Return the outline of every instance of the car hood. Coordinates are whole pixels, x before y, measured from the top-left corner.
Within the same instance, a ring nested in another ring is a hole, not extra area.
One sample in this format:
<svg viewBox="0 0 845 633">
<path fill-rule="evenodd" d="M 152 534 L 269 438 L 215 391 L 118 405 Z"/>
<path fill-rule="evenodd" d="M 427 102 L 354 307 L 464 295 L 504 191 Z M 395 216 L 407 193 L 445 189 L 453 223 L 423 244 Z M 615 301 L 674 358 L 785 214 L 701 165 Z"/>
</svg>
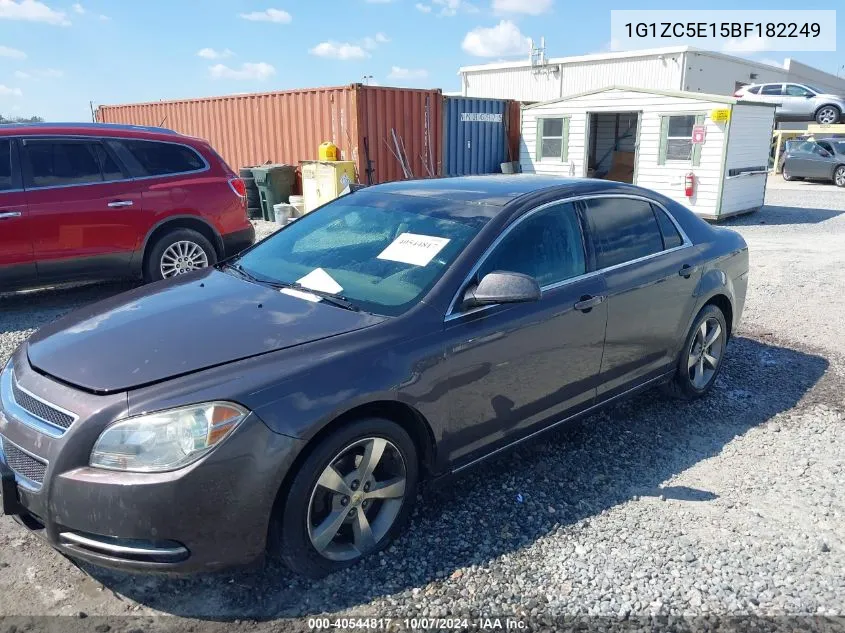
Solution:
<svg viewBox="0 0 845 633">
<path fill-rule="evenodd" d="M 30 363 L 38 370 L 65 382 L 99 393 L 123 391 L 230 362 L 334 336 L 381 323 L 385 318 L 362 312 L 353 312 L 321 302 L 312 302 L 211 269 L 136 289 L 76 311 L 42 328 L 30 338 L 27 351 Z"/>
</svg>

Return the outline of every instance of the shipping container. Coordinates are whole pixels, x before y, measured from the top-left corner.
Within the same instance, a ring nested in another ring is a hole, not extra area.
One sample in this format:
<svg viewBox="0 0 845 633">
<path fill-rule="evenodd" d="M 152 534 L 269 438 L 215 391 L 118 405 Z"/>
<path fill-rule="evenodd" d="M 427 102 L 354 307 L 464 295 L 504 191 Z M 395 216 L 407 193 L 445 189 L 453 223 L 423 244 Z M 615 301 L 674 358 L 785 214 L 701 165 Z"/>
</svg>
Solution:
<svg viewBox="0 0 845 633">
<path fill-rule="evenodd" d="M 501 173 L 501 163 L 517 160 L 517 150 L 519 134 L 518 115 L 520 105 L 509 100 L 458 97 L 444 97 L 442 126 L 443 142 L 443 161 L 442 176 Z"/>
<path fill-rule="evenodd" d="M 440 90 L 420 90 L 352 84 L 348 86 L 307 89 L 125 105 L 103 105 L 96 111 L 99 122 L 166 127 L 183 134 L 207 139 L 232 168 L 271 163 L 297 164 L 301 161 L 319 159 L 319 144 L 329 140 L 339 147 L 341 159 L 355 161 L 358 180 L 366 185 L 405 178 L 404 170 L 397 156 L 402 155 L 413 178 L 439 174 L 441 158 L 441 139 L 439 133 L 442 94 Z"/>
</svg>

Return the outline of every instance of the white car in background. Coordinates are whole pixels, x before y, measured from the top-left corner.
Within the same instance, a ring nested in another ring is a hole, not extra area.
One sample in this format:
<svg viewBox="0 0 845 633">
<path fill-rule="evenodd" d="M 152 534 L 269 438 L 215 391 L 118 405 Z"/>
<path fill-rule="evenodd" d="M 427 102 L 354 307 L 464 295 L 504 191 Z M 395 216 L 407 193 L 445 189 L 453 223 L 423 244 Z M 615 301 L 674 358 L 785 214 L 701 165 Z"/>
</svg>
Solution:
<svg viewBox="0 0 845 633">
<path fill-rule="evenodd" d="M 776 119 L 783 121 L 815 121 L 821 124 L 834 124 L 844 120 L 843 115 L 845 111 L 845 97 L 825 93 L 806 84 L 786 83 L 766 83 L 743 86 L 734 93 L 735 98 L 779 104 L 776 110 Z"/>
</svg>

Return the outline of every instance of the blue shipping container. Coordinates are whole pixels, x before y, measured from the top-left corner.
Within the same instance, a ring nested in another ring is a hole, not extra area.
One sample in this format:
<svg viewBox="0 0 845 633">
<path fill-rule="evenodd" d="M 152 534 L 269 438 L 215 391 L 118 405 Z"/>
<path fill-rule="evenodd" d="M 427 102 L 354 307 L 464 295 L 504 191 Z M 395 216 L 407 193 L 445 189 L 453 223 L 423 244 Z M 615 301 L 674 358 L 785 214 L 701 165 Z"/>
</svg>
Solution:
<svg viewBox="0 0 845 633">
<path fill-rule="evenodd" d="M 443 121 L 443 159 L 442 176 L 501 173 L 501 163 L 508 161 L 507 150 L 509 100 L 460 97 L 444 97 L 442 113 Z"/>
</svg>

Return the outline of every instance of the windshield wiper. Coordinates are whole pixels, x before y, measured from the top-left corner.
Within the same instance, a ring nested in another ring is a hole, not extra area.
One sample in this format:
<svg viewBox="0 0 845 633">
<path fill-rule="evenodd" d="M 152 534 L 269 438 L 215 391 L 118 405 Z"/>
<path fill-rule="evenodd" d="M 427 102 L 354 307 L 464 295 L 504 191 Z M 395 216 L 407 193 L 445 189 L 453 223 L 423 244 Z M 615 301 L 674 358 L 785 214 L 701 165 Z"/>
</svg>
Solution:
<svg viewBox="0 0 845 633">
<path fill-rule="evenodd" d="M 284 282 L 257 277 L 248 271 L 239 264 L 227 263 L 226 268 L 234 271 L 244 279 L 256 283 L 279 289 L 289 289 L 318 296 L 326 302 L 350 311 L 359 312 L 360 308 L 345 297 L 341 295 L 337 295 L 327 292 L 312 289 L 295 282 Z"/>
<path fill-rule="evenodd" d="M 359 312 L 360 308 L 345 297 L 341 295 L 337 295 L 327 292 L 313 289 L 295 282 L 294 283 L 273 281 L 274 282 L 263 282 L 278 288 L 284 288 L 315 295 L 326 301 L 326 302 L 350 311 Z"/>
</svg>

